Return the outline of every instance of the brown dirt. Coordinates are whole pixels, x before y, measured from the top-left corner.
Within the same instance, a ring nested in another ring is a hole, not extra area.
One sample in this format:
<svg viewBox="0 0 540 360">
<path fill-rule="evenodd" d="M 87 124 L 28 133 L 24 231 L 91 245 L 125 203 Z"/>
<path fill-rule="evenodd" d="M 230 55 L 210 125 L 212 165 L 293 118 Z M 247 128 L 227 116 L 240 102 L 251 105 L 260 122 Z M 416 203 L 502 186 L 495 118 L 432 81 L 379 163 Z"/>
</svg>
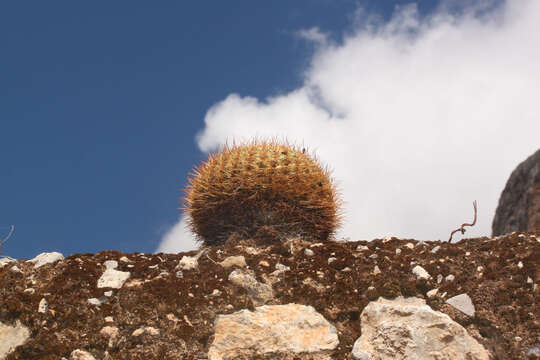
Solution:
<svg viewBox="0 0 540 360">
<path fill-rule="evenodd" d="M 270 304 L 298 303 L 312 306 L 338 328 L 340 346 L 331 352 L 332 359 L 352 359 L 351 350 L 355 340 L 360 336 L 360 315 L 365 305 L 379 297 L 414 296 L 425 298 L 432 308 L 445 313 L 463 326 L 498 359 L 527 359 L 527 351 L 540 343 L 540 308 L 537 301 L 540 278 L 540 233 L 514 233 L 503 237 L 466 239 L 454 244 L 443 242 L 423 242 L 393 238 L 351 242 L 330 242 L 311 248 L 316 255 L 309 257 L 303 251 L 311 243 L 298 241 L 264 247 L 260 246 L 253 251 L 240 241 L 232 241 L 222 246 L 210 248 L 199 260 L 199 270 L 183 270 L 183 278 L 176 275 L 175 267 L 184 255 L 195 255 L 196 251 L 178 254 L 150 254 L 103 251 L 96 254 L 75 254 L 55 264 L 34 269 L 32 263 L 20 260 L 0 268 L 0 322 L 12 324 L 18 319 L 31 330 L 31 339 L 8 355 L 7 359 L 67 359 L 75 348 L 88 351 L 98 359 L 204 359 L 212 340 L 215 315 L 253 308 L 245 290 L 237 287 L 226 279 L 233 269 L 225 269 L 216 263 L 232 255 L 243 255 L 250 269 L 254 270 L 259 281 L 264 282 L 279 262 L 292 269 L 281 274 L 273 285 L 275 298 Z M 97 289 L 97 282 L 105 269 L 105 260 L 118 260 L 117 270 L 131 272 L 131 277 L 121 289 L 114 289 L 108 302 L 98 307 L 87 302 L 88 298 L 100 298 L 108 289 Z M 470 318 L 445 303 L 445 299 L 466 292 L 471 298 L 476 310 L 475 318 Z M 417 281 L 411 271 L 418 263 L 433 277 L 426 281 Z M 112 343 L 99 331 L 106 326 L 116 326 L 119 330 L 119 336 Z M 159 329 L 160 335 L 132 336 L 133 331 L 147 325 Z M 42 314 L 37 311 L 41 298 L 48 299 L 49 312 Z M 445 277 L 452 273 L 455 281 L 436 283 L 439 274 Z M 440 289 L 434 298 L 427 298 L 426 292 L 435 288 Z M 126 284 L 140 279 L 141 285 L 130 287 Z M 355 251 L 358 245 L 368 246 L 367 251 Z M 379 275 L 372 274 L 375 264 L 382 271 Z M 15 264 L 23 273 L 10 271 Z M 119 261 L 122 256 L 129 258 L 131 263 Z M 436 245 L 441 247 L 435 254 L 431 251 Z M 114 319 L 112 323 L 105 322 L 108 315 Z M 211 296 L 216 288 L 222 295 Z M 23 292 L 32 287 L 36 293 Z M 330 256 L 337 259 L 328 264 Z M 406 243 L 416 245 L 411 250 Z"/>
</svg>

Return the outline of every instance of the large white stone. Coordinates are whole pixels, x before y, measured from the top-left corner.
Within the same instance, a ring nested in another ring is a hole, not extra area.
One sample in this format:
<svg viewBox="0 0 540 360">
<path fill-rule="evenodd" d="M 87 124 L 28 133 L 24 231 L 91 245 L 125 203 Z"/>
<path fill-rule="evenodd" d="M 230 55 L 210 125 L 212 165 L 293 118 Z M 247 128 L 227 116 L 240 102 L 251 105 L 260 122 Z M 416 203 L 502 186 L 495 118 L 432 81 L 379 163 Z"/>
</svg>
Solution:
<svg viewBox="0 0 540 360">
<path fill-rule="evenodd" d="M 18 346 L 23 344 L 27 341 L 30 336 L 30 332 L 27 328 L 17 321 L 15 326 L 9 326 L 4 324 L 0 322 L 0 360 L 5 359 L 7 355 L 10 351 Z"/>
<path fill-rule="evenodd" d="M 57 252 L 52 252 L 48 253 L 42 253 L 38 255 L 34 258 L 28 261 L 34 263 L 34 268 L 38 268 L 42 266 L 47 264 L 51 264 L 64 259 L 64 257 L 61 253 Z"/>
<path fill-rule="evenodd" d="M 110 268 L 108 268 L 98 280 L 97 288 L 121 288 L 126 280 L 130 277 L 130 272 L 124 272 L 120 271 Z"/>
<path fill-rule="evenodd" d="M 311 306 L 307 306 L 295 304 L 285 305 L 267 305 L 256 308 L 254 312 L 244 310 L 228 315 L 218 315 L 215 321 L 215 333 L 214 340 L 209 350 L 209 360 L 224 360 L 251 357 L 255 355 L 268 354 L 312 352 L 335 349 L 339 342 L 335 327 L 331 324 Z"/>
<path fill-rule="evenodd" d="M 405 360 L 421 359 L 426 360 L 489 360 L 489 352 L 473 338 L 467 332 L 462 326 L 452 320 L 448 315 L 432 310 L 423 299 L 399 297 L 393 300 L 389 300 L 382 298 L 368 304 L 364 309 L 361 315 L 361 330 L 362 336 L 355 341 L 352 354 L 355 359 L 368 360 L 388 360 L 392 359 Z"/>
</svg>

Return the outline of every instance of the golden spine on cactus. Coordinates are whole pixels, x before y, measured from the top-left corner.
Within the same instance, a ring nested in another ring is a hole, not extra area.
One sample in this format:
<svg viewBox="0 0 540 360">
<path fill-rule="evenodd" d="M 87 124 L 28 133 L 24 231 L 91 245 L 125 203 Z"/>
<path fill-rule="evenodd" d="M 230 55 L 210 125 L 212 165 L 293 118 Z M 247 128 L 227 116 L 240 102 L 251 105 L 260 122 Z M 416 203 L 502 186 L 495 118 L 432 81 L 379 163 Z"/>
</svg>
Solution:
<svg viewBox="0 0 540 360">
<path fill-rule="evenodd" d="M 261 227 L 270 227 L 283 236 L 292 236 L 297 235 L 321 241 L 327 241 L 333 236 L 341 221 L 340 208 L 342 204 L 328 170 L 320 165 L 317 159 L 306 152 L 288 144 L 275 141 L 259 141 L 255 140 L 245 144 L 226 146 L 212 154 L 199 166 L 195 168 L 188 178 L 182 210 L 187 214 L 189 227 L 204 245 L 218 245 L 224 243 L 231 234 L 236 233 L 248 238 L 254 236 Z"/>
</svg>

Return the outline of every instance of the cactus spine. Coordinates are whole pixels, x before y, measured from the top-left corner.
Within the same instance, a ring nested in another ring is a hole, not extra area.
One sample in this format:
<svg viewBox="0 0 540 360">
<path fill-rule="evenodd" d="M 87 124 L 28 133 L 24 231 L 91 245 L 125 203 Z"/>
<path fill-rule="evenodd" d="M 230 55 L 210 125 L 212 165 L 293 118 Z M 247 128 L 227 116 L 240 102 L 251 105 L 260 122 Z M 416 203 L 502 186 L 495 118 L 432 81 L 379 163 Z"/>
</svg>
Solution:
<svg viewBox="0 0 540 360">
<path fill-rule="evenodd" d="M 305 149 L 301 150 L 288 144 L 275 141 L 259 141 L 255 140 L 246 144 L 229 146 L 225 145 L 221 150 L 212 154 L 189 175 L 182 208 L 188 216 L 188 225 L 204 245 L 218 245 L 224 243 L 231 234 L 235 233 L 247 238 L 253 237 L 261 227 L 271 227 L 284 236 L 298 235 L 321 241 L 325 241 L 332 237 L 341 220 L 340 210 L 341 202 L 328 170 L 320 165 L 317 159 L 308 155 Z"/>
</svg>

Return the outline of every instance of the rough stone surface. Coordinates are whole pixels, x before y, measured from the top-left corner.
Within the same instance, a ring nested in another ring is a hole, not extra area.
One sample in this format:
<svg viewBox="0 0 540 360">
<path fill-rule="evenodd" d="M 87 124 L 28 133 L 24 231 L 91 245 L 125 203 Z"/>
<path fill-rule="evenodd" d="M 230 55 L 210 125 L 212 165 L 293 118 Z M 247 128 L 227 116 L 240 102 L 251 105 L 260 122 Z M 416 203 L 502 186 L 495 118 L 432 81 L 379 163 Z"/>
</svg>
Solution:
<svg viewBox="0 0 540 360">
<path fill-rule="evenodd" d="M 243 267 L 247 267 L 244 256 L 232 256 L 227 258 L 219 264 L 225 268 L 229 268 L 234 266 Z"/>
<path fill-rule="evenodd" d="M 489 360 L 489 352 L 473 338 L 467 332 L 462 326 L 452 320 L 448 315 L 432 310 L 423 299 L 399 297 L 393 300 L 381 298 L 367 305 L 361 314 L 362 336 L 355 342 L 352 352 L 353 358 L 367 360 L 384 360 L 388 359 L 407 360 L 419 359 L 428 360 L 450 359 L 454 360 Z"/>
<path fill-rule="evenodd" d="M 417 265 L 412 269 L 412 273 L 420 280 L 426 280 L 430 278 L 430 274 L 423 268 L 421 266 Z"/>
<path fill-rule="evenodd" d="M 516 169 L 512 172 L 500 197 L 492 225 L 492 236 L 498 236 L 516 231 L 523 231 L 536 232 L 540 231 L 540 149 L 516 167 Z"/>
<path fill-rule="evenodd" d="M 340 344 L 333 349 L 310 353 L 292 353 L 279 355 L 279 360 L 351 360 L 353 345 L 361 334 L 362 320 L 360 315 L 366 306 L 380 297 L 391 299 L 399 296 L 424 298 L 432 309 L 446 314 L 463 327 L 497 359 L 514 360 L 528 359 L 527 353 L 535 354 L 540 336 L 539 270 L 540 236 L 534 233 L 514 233 L 501 237 L 464 239 L 454 243 L 391 238 L 344 242 L 279 244 L 260 246 L 233 244 L 206 248 L 206 256 L 198 257 L 198 267 L 191 270 L 176 269 L 181 257 L 197 257 L 200 251 L 170 254 L 125 253 L 109 250 L 93 254 L 74 254 L 54 264 L 35 268 L 34 264 L 24 259 L 11 261 L 0 268 L 0 322 L 12 325 L 18 322 L 29 329 L 31 337 L 8 354 L 5 360 L 68 360 L 74 350 L 86 351 L 98 360 L 205 360 L 215 337 L 215 321 L 217 316 L 255 309 L 251 291 L 228 278 L 236 270 L 248 274 L 245 284 L 260 284 L 274 294 L 266 299 L 266 305 L 300 304 L 312 307 L 336 328 Z M 98 283 L 108 264 L 114 265 L 118 264 L 115 270 L 130 273 L 130 277 L 120 289 L 99 288 Z M 470 297 L 476 310 L 474 317 L 470 317 L 446 303 L 446 299 L 465 293 Z M 244 256 L 247 268 L 225 269 L 219 263 L 232 256 Z M 411 272 L 417 264 L 432 275 L 428 280 L 419 280 Z M 249 356 L 250 360 L 276 360 L 275 354 L 260 354 Z M 44 297 L 48 302 L 48 312 L 38 313 L 39 303 Z M 144 329 L 139 336 L 131 336 L 137 329 Z M 381 272 L 376 275 L 372 273 L 376 265 Z M 307 255 L 305 249 L 313 249 L 313 255 Z M 481 278 L 477 270 L 478 266 L 483 266 Z M 454 281 L 443 280 L 451 274 Z M 436 254 L 430 251 L 438 246 Z M 328 264 L 330 257 L 337 259 Z"/>
<path fill-rule="evenodd" d="M 96 360 L 94 356 L 90 353 L 82 350 L 76 349 L 71 353 L 70 360 Z"/>
<path fill-rule="evenodd" d="M 244 358 L 258 354 L 270 354 L 314 352 L 334 349 L 339 343 L 336 329 L 321 314 L 317 313 L 313 307 L 295 304 L 285 305 L 267 305 L 256 308 L 254 312 L 244 310 L 228 315 L 218 315 L 215 324 L 215 337 L 208 354 L 210 360 L 222 360 Z"/>
<path fill-rule="evenodd" d="M 4 257 L 0 257 L 0 268 L 1 268 L 10 263 L 16 261 L 15 259 L 9 257 L 3 256 Z"/>
<path fill-rule="evenodd" d="M 18 346 L 23 344 L 27 341 L 30 336 L 30 332 L 27 327 L 23 326 L 17 321 L 15 325 L 11 326 L 4 324 L 0 321 L 0 360 L 5 359 L 7 354 Z"/>
<path fill-rule="evenodd" d="M 273 291 L 271 286 L 267 284 L 261 283 L 256 280 L 252 272 L 248 272 L 243 270 L 239 269 L 232 271 L 228 278 L 231 282 L 246 289 L 249 297 L 253 303 L 254 306 L 263 305 L 274 297 Z"/>
<path fill-rule="evenodd" d="M 450 298 L 445 302 L 462 312 L 471 317 L 474 317 L 475 313 L 475 308 L 470 297 L 466 294 L 460 294 L 458 295 Z"/>
<path fill-rule="evenodd" d="M 64 259 L 64 257 L 61 253 L 57 252 L 52 252 L 48 253 L 42 253 L 38 255 L 34 258 L 28 261 L 32 263 L 33 263 L 35 268 L 38 268 L 44 265 L 48 264 L 52 264 L 56 262 Z"/>
<path fill-rule="evenodd" d="M 116 270 L 111 268 L 107 268 L 107 269 L 99 279 L 98 282 L 98 288 L 117 288 L 115 289 L 121 288 L 126 280 L 130 277 L 130 273 Z"/>
</svg>

